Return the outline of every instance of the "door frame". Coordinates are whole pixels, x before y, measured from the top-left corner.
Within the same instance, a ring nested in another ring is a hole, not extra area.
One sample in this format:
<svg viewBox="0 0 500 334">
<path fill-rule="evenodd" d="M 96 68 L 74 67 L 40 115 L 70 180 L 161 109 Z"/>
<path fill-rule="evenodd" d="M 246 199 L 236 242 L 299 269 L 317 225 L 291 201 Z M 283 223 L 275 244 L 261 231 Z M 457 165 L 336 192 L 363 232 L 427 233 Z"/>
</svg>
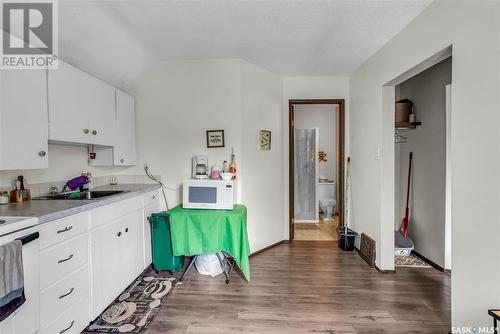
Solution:
<svg viewBox="0 0 500 334">
<path fill-rule="evenodd" d="M 295 137 L 294 112 L 294 106 L 299 105 L 324 104 L 329 104 L 338 105 L 338 110 L 339 114 L 337 128 L 337 137 L 339 145 L 339 153 L 337 182 L 339 191 L 337 204 L 339 215 L 339 225 L 344 225 L 344 192 L 345 162 L 345 99 L 290 99 L 289 102 L 289 164 L 289 240 L 293 242 L 294 236 L 294 200 L 295 196 L 294 181 L 294 156 L 295 152 L 294 141 Z"/>
</svg>

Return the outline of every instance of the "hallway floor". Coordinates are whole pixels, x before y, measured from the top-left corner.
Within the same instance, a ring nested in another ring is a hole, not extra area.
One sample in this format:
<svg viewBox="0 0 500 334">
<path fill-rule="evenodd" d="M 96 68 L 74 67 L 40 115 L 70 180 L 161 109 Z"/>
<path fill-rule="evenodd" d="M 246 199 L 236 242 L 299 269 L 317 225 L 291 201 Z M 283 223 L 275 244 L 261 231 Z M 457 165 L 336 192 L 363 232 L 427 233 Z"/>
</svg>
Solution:
<svg viewBox="0 0 500 334">
<path fill-rule="evenodd" d="M 306 224 L 296 223 L 294 226 L 294 239 L 301 241 L 334 241 L 338 240 L 338 236 L 336 230 L 338 225 L 338 221 L 339 217 L 336 216 L 332 219 L 327 221 L 320 218 L 320 222 L 317 224 Z"/>
<path fill-rule="evenodd" d="M 255 256 L 251 258 L 252 281 L 247 283 L 235 272 L 229 285 L 225 284 L 222 276 L 214 278 L 200 275 L 193 269 L 182 285 L 177 286 L 161 308 L 152 325 L 145 333 L 180 333 L 184 334 L 201 333 L 285 333 L 289 334 L 304 333 L 391 333 L 395 334 L 408 333 L 442 334 L 450 331 L 450 275 L 431 269 L 398 268 L 397 274 L 381 274 L 367 266 L 357 253 L 342 253 L 333 242 L 317 242 L 295 241 L 289 244 L 283 244 Z"/>
</svg>

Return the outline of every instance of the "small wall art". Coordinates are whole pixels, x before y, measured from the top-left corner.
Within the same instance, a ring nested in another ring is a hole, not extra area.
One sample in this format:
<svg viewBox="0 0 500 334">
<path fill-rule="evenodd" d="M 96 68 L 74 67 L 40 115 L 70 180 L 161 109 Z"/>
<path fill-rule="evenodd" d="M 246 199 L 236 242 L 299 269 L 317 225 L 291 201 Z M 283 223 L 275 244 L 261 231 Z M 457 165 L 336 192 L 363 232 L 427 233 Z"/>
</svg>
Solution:
<svg viewBox="0 0 500 334">
<path fill-rule="evenodd" d="M 260 130 L 259 133 L 259 139 L 258 137 L 259 145 L 259 150 L 271 150 L 271 131 L 269 130 Z"/>
<path fill-rule="evenodd" d="M 225 147 L 224 130 L 207 130 L 206 132 L 207 148 L 218 148 Z"/>
</svg>

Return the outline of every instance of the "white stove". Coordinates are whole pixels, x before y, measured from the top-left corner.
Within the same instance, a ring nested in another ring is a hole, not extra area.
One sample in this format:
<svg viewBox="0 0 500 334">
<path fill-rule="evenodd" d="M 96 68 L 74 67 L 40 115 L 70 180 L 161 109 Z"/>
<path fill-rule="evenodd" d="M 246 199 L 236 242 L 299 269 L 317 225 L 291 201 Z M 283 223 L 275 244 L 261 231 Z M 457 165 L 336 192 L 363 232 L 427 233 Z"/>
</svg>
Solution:
<svg viewBox="0 0 500 334">
<path fill-rule="evenodd" d="M 0 216 L 0 237 L 14 232 L 26 229 L 33 226 L 38 225 L 39 220 L 35 217 L 6 217 Z"/>
<path fill-rule="evenodd" d="M 0 323 L 0 333 L 36 333 L 40 330 L 39 313 L 40 304 L 39 249 L 39 233 L 38 218 L 28 217 L 6 217 L 0 216 L 0 246 L 8 243 L 16 239 L 22 241 L 22 258 L 24 274 L 24 290 L 26 301 L 21 307 Z"/>
</svg>

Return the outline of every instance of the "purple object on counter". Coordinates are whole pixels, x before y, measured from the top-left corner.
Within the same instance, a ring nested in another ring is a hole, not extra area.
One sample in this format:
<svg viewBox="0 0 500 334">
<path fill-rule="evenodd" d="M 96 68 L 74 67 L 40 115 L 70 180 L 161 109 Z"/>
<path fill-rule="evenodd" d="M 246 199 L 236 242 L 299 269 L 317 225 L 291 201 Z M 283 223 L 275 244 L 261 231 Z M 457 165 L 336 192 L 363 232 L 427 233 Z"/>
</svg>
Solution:
<svg viewBox="0 0 500 334">
<path fill-rule="evenodd" d="M 67 181 L 66 186 L 72 190 L 74 190 L 88 183 L 89 183 L 88 177 L 86 176 L 80 176 Z"/>
</svg>

